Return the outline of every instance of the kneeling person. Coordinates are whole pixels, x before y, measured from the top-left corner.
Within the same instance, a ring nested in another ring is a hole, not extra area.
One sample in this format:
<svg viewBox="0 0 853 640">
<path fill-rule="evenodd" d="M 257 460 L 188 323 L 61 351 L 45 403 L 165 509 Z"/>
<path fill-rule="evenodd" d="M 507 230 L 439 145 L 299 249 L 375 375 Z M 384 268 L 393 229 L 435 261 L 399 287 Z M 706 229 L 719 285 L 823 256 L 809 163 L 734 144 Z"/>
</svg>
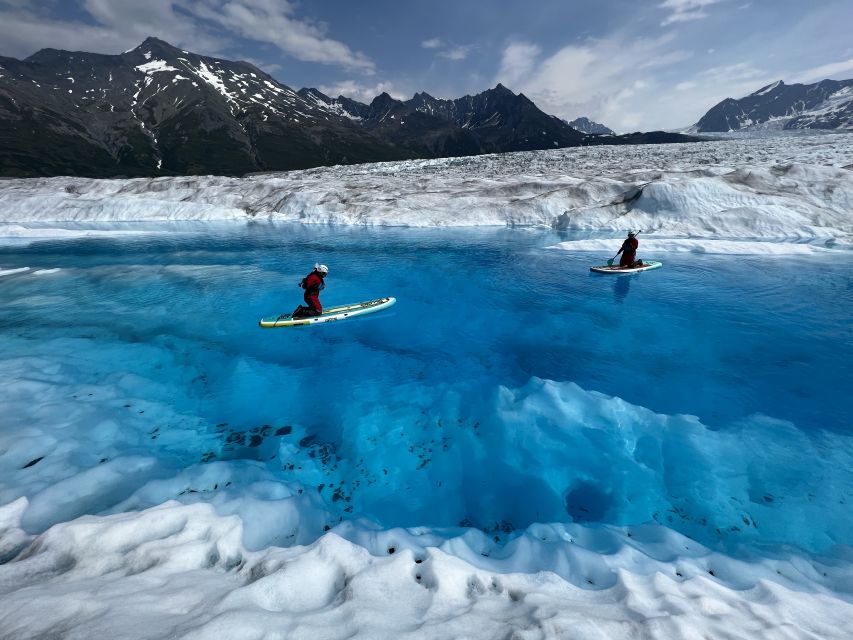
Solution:
<svg viewBox="0 0 853 640">
<path fill-rule="evenodd" d="M 639 244 L 635 233 L 629 232 L 626 239 L 617 253 L 617 255 L 622 254 L 620 260 L 619 266 L 623 268 L 629 268 L 643 265 L 642 260 L 638 261 L 636 259 L 636 254 Z"/>
<path fill-rule="evenodd" d="M 325 288 L 324 278 L 327 276 L 329 270 L 326 265 L 317 263 L 314 267 L 313 271 L 300 282 L 299 286 L 304 289 L 304 300 L 307 306 L 298 306 L 291 316 L 293 318 L 312 317 L 322 315 L 323 309 L 319 297 L 320 291 Z"/>
</svg>

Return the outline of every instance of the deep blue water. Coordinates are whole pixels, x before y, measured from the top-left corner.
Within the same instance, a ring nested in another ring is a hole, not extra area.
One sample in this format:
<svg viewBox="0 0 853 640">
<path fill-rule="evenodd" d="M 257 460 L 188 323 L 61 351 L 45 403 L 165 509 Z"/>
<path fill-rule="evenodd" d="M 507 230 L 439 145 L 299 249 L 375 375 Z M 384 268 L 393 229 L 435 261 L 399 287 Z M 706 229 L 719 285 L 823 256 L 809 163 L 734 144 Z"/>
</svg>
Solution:
<svg viewBox="0 0 853 640">
<path fill-rule="evenodd" d="M 175 470 L 222 461 L 251 460 L 281 481 L 299 482 L 321 499 L 331 519 L 367 516 L 386 526 L 477 526 L 501 535 L 535 521 L 662 522 L 710 544 L 723 540 L 794 543 L 814 550 L 853 540 L 848 501 L 853 498 L 851 427 L 853 276 L 850 256 L 782 258 L 677 254 L 643 256 L 664 261 L 664 268 L 628 277 L 590 274 L 587 267 L 610 257 L 545 249 L 566 238 L 553 232 L 528 230 L 417 230 L 248 225 L 188 226 L 180 233 L 127 239 L 45 242 L 23 248 L 0 248 L 0 267 L 62 268 L 52 275 L 17 274 L 0 279 L 0 360 L 36 356 L 62 365 L 53 383 L 70 391 L 39 415 L 45 429 L 75 413 L 83 386 L 112 389 L 97 408 L 119 431 L 146 434 L 118 446 L 81 417 L 63 432 L 72 439 L 90 438 L 113 456 L 132 454 L 168 459 Z M 291 310 L 302 300 L 297 283 L 318 259 L 331 267 L 322 299 L 326 306 L 392 295 L 399 301 L 391 310 L 351 321 L 308 328 L 260 330 L 259 317 Z M 96 465 L 108 455 L 76 453 L 77 468 Z M 7 410 L 18 411 L 16 396 L 6 391 Z M 107 499 L 86 508 L 95 511 L 112 507 Z M 19 491 L 33 493 L 39 486 L 25 483 Z M 2 496 L 16 493 L 9 480 Z"/>
</svg>

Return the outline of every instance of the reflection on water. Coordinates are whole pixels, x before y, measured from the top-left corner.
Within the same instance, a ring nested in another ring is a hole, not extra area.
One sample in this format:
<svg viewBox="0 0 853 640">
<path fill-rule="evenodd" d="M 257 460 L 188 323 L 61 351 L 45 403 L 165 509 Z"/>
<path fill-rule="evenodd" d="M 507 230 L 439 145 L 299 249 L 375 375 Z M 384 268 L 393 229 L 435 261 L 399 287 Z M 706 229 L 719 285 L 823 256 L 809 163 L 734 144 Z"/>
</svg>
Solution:
<svg viewBox="0 0 853 640">
<path fill-rule="evenodd" d="M 622 304 L 630 291 L 631 281 L 634 276 L 615 276 L 614 293 L 614 301 L 618 304 Z"/>
</svg>

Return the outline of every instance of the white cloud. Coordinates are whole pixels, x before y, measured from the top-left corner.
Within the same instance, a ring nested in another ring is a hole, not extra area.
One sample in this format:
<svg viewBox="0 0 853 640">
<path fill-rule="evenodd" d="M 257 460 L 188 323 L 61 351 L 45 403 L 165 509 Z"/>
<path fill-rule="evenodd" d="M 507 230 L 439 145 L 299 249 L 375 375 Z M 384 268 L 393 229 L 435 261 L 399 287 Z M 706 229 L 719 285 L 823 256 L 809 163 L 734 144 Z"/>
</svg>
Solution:
<svg viewBox="0 0 853 640">
<path fill-rule="evenodd" d="M 437 55 L 450 60 L 462 60 L 466 58 L 473 47 L 472 45 L 465 45 L 463 46 L 455 46 L 439 52 Z"/>
<path fill-rule="evenodd" d="M 515 42 L 510 44 L 504 49 L 497 79 L 510 87 L 518 85 L 531 74 L 542 49 L 536 44 L 521 42 Z"/>
<path fill-rule="evenodd" d="M 693 58 L 693 52 L 684 50 L 674 50 L 669 52 L 654 55 L 644 60 L 637 60 L 637 70 L 659 67 L 664 67 Z"/>
<path fill-rule="evenodd" d="M 393 84 L 389 82 L 380 82 L 372 85 L 368 85 L 352 80 L 346 80 L 330 85 L 322 85 L 318 87 L 321 92 L 331 97 L 343 96 L 368 104 L 376 97 L 384 92 L 399 100 L 406 100 L 406 96 L 394 88 Z"/>
<path fill-rule="evenodd" d="M 44 47 L 114 54 L 137 45 L 149 35 L 156 35 L 178 46 L 191 47 L 198 51 L 213 51 L 227 43 L 227 38 L 215 36 L 200 29 L 190 20 L 174 12 L 172 3 L 164 0 L 150 0 L 143 2 L 88 0 L 83 5 L 96 24 L 50 19 L 41 12 L 30 9 L 0 9 L 0 40 L 3 55 L 24 57 Z"/>
<path fill-rule="evenodd" d="M 363 54 L 328 36 L 326 26 L 306 18 L 296 17 L 294 6 L 285 0 L 86 0 L 80 5 L 94 23 L 54 20 L 31 8 L 0 8 L 0 38 L 1 54 L 24 57 L 43 47 L 48 47 L 104 53 L 116 53 L 137 45 L 149 35 L 157 36 L 177 46 L 201 53 L 214 54 L 228 47 L 236 36 L 259 42 L 272 44 L 291 57 L 301 60 L 341 66 L 372 74 L 374 63 Z M 3 0 L 4 5 L 9 6 L 9 0 Z"/>
<path fill-rule="evenodd" d="M 811 83 L 828 78 L 843 79 L 848 79 L 853 76 L 853 58 L 828 64 L 795 73 L 790 79 L 791 82 L 798 83 Z"/>
<path fill-rule="evenodd" d="M 619 131 L 663 129 L 689 125 L 697 120 L 712 106 L 724 98 L 746 95 L 771 80 L 766 72 L 750 63 L 742 62 L 716 66 L 685 76 L 683 62 L 694 57 L 691 51 L 678 48 L 673 34 L 653 39 L 630 39 L 620 33 L 608 38 L 569 45 L 548 56 L 543 56 L 539 47 L 533 43 L 514 42 L 505 48 L 496 80 L 528 96 L 545 112 L 570 120 L 584 115 Z"/>
<path fill-rule="evenodd" d="M 657 103 L 655 99 L 649 97 L 658 89 L 653 73 L 691 56 L 690 52 L 666 49 L 672 40 L 671 36 L 650 40 L 645 39 L 629 40 L 618 36 L 610 39 L 589 41 L 564 47 L 550 56 L 542 58 L 540 48 L 532 43 L 514 42 L 505 48 L 496 80 L 515 90 L 523 92 L 545 111 L 569 120 L 579 116 L 586 116 L 618 130 L 635 129 L 641 122 L 658 121 L 657 117 L 644 111 L 649 103 Z"/>
<path fill-rule="evenodd" d="M 724 1 L 725 0 L 666 0 L 657 6 L 672 12 L 661 22 L 661 26 L 666 26 L 673 23 L 682 22 L 701 19 L 709 16 L 704 10 L 705 7 Z"/>
<path fill-rule="evenodd" d="M 437 37 L 421 41 L 421 47 L 427 49 L 432 49 L 437 50 L 436 56 L 451 60 L 461 60 L 465 59 L 474 47 L 473 45 L 452 45 Z"/>
<path fill-rule="evenodd" d="M 728 65 L 713 67 L 700 72 L 697 76 L 702 82 L 723 85 L 731 85 L 746 81 L 754 84 L 767 78 L 767 73 L 763 70 L 754 66 L 753 62 L 741 62 Z"/>
<path fill-rule="evenodd" d="M 371 73 L 374 69 L 374 63 L 362 53 L 353 51 L 347 45 L 326 36 L 327 25 L 306 18 L 296 19 L 294 6 L 287 0 L 196 0 L 185 2 L 185 8 L 199 17 L 220 25 L 248 39 L 272 44 L 288 55 L 300 60 L 328 64 L 334 64 Z"/>
</svg>

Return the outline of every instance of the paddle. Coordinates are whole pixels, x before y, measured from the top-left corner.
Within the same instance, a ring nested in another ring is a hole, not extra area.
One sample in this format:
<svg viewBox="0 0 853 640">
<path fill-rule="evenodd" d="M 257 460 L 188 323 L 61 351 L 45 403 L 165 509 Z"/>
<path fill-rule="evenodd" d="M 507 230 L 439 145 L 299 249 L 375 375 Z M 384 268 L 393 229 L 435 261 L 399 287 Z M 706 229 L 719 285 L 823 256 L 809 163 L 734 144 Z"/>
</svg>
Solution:
<svg viewBox="0 0 853 640">
<path fill-rule="evenodd" d="M 612 266 L 615 259 L 619 254 L 621 252 L 621 248 L 620 250 L 613 258 L 609 259 L 608 258 L 607 264 L 608 266 Z M 642 233 L 642 230 L 638 230 L 636 234 L 635 233 L 635 237 L 641 233 Z"/>
</svg>

